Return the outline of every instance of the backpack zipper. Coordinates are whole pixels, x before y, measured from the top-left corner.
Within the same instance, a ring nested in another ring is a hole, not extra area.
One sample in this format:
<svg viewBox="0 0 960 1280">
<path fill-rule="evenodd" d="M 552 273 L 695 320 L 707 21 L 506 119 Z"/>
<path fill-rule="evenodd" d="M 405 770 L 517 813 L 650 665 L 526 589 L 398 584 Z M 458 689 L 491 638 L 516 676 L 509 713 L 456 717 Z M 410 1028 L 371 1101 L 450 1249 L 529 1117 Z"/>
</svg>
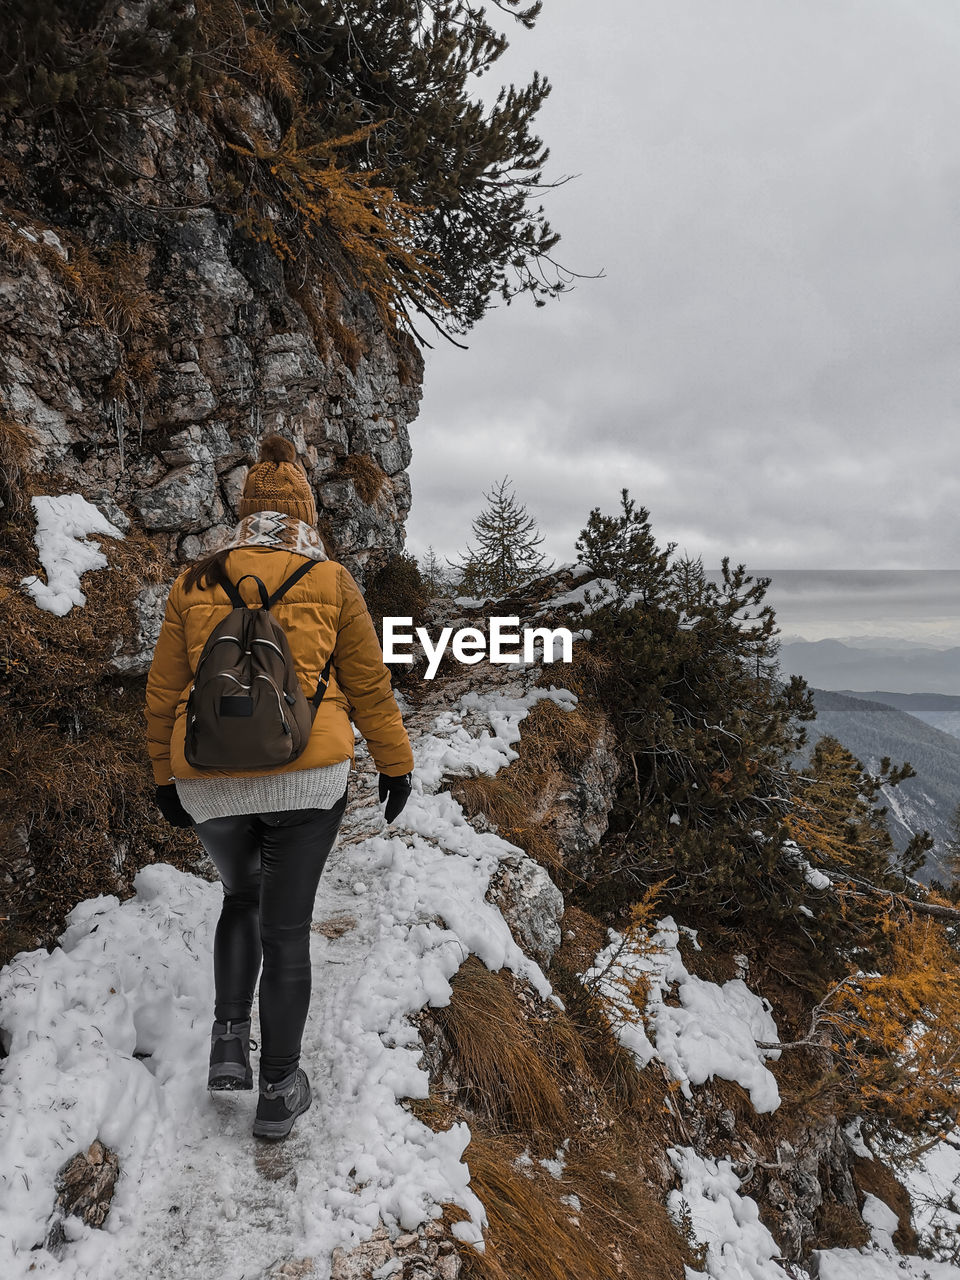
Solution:
<svg viewBox="0 0 960 1280">
<path fill-rule="evenodd" d="M 245 684 L 241 681 L 229 671 L 222 671 L 217 674 L 222 678 L 227 678 L 232 680 L 245 690 L 250 691 L 252 685 Z"/>
<path fill-rule="evenodd" d="M 281 722 L 284 733 L 289 734 L 291 733 L 285 717 L 280 693 L 277 687 L 271 678 L 267 675 L 263 673 L 258 673 L 254 679 L 264 679 L 273 690 L 277 699 Z"/>
<path fill-rule="evenodd" d="M 283 655 L 282 651 L 278 645 L 271 641 L 263 638 L 259 638 L 252 641 L 252 645 L 265 645 L 271 648 L 283 659 Z"/>
<path fill-rule="evenodd" d="M 202 667 L 204 662 L 210 658 L 216 645 L 224 641 L 229 641 L 236 644 L 242 649 L 242 642 L 239 637 L 226 635 L 217 638 L 213 643 L 208 651 L 202 655 L 201 659 L 194 674 L 194 683 Z"/>
</svg>

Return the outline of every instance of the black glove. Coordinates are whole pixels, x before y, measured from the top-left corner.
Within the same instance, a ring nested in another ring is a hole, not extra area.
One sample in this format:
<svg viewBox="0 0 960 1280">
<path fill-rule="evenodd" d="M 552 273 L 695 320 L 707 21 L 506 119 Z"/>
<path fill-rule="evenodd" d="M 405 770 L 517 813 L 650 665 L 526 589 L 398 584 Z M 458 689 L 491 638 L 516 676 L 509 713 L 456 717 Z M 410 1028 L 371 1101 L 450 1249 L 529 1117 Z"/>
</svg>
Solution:
<svg viewBox="0 0 960 1280">
<path fill-rule="evenodd" d="M 194 820 L 184 808 L 179 798 L 175 784 L 156 786 L 155 795 L 156 803 L 164 818 L 171 826 L 184 828 L 194 826 Z"/>
<path fill-rule="evenodd" d="M 379 798 L 381 802 L 387 800 L 385 819 L 387 823 L 391 823 L 401 812 L 406 804 L 412 789 L 411 774 L 392 777 L 379 773 Z"/>
</svg>

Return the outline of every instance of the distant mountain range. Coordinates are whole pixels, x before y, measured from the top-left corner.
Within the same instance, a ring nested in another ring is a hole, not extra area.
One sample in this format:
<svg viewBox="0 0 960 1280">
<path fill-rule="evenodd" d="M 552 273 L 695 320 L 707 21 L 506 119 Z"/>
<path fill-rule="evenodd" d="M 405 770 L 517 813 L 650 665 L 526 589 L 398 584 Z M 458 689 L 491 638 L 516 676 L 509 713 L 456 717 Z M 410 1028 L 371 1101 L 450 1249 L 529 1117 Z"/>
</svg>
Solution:
<svg viewBox="0 0 960 1280">
<path fill-rule="evenodd" d="M 838 690 L 843 694 L 884 704 L 906 712 L 927 724 L 960 739 L 960 696 L 943 694 L 917 693 L 906 694 L 882 691 L 873 691 L 862 693 L 849 690 Z"/>
<path fill-rule="evenodd" d="M 960 696 L 960 646 L 941 649 L 929 645 L 881 638 L 858 638 L 853 641 L 826 639 L 817 641 L 783 640 L 780 647 L 780 666 L 783 673 L 802 675 L 811 686 L 820 689 L 855 691 L 869 694 L 874 689 Z"/>
<path fill-rule="evenodd" d="M 920 714 L 953 717 L 960 723 L 960 697 L 931 699 L 931 695 L 905 695 L 893 693 L 841 693 L 814 688 L 817 718 L 807 726 L 809 743 L 801 758 L 805 763 L 819 735 L 834 736 L 872 772 L 886 755 L 897 765 L 908 760 L 919 775 L 883 792 L 888 808 L 888 825 L 896 847 L 903 850 L 914 833 L 927 829 L 937 842 L 918 878 L 927 883 L 932 879 L 948 880 L 943 861 L 949 834 L 949 819 L 960 799 L 960 738 L 920 718 Z M 916 713 L 905 711 L 905 706 L 913 706 Z M 924 705 L 932 700 L 938 703 L 932 707 Z"/>
</svg>

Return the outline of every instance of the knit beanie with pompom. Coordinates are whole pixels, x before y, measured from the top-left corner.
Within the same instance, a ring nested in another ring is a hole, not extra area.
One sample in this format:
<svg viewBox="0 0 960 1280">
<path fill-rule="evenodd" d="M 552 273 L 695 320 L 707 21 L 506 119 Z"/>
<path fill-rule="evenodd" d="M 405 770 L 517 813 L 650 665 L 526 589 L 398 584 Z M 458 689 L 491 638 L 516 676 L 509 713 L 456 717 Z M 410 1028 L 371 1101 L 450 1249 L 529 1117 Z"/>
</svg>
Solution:
<svg viewBox="0 0 960 1280">
<path fill-rule="evenodd" d="M 238 515 L 240 519 L 260 511 L 275 511 L 286 514 L 314 526 L 317 522 L 317 511 L 314 496 L 305 471 L 297 459 L 297 452 L 293 442 L 273 433 L 261 442 L 259 461 L 250 467 L 238 507 Z"/>
</svg>

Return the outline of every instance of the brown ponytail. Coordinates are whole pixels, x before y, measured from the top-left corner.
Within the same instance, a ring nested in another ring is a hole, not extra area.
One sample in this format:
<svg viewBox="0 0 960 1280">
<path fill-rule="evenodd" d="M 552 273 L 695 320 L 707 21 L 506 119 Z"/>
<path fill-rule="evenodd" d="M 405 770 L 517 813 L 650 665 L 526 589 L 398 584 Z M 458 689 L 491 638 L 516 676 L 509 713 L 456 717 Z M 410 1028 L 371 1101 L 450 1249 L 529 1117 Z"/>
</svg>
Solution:
<svg viewBox="0 0 960 1280">
<path fill-rule="evenodd" d="M 226 558 L 232 548 L 225 548 L 207 555 L 191 566 L 184 578 L 184 588 L 188 591 L 211 588 L 219 585 L 226 591 L 230 584 L 225 569 Z"/>
</svg>

